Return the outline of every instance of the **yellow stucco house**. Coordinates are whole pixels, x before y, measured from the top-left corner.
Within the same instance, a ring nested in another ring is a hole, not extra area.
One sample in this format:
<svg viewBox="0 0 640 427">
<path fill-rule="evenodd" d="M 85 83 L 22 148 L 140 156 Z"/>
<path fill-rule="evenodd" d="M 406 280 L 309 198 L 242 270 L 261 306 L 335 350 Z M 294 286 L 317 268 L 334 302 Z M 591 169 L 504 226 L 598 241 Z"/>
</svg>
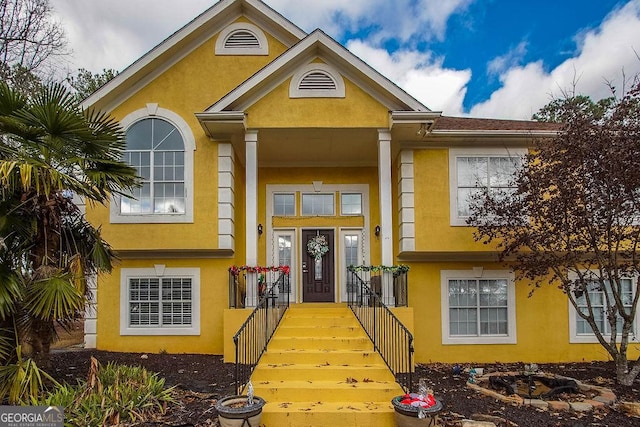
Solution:
<svg viewBox="0 0 640 427">
<path fill-rule="evenodd" d="M 382 285 L 382 298 L 414 332 L 416 362 L 575 361 L 607 358 L 559 290 L 540 289 L 530 298 L 527 283 L 515 283 L 513 273 L 496 262 L 495 252 L 473 240 L 472 229 L 465 225 L 466 201 L 476 182 L 469 183 L 469 172 L 484 174 L 492 186 L 501 184 L 492 172 L 510 167 L 510 157 L 524 153 L 534 138 L 553 136 L 553 128 L 543 123 L 447 117 L 421 104 L 322 31 L 305 32 L 259 0 L 221 0 L 150 51 L 83 102 L 85 108 L 97 108 L 113 115 L 128 133 L 125 160 L 136 167 L 144 185 L 129 197 L 117 197 L 107 206 L 87 206 L 87 215 L 121 257 L 112 274 L 99 276 L 85 326 L 86 347 L 122 351 L 229 354 L 229 337 L 246 317 L 258 296 L 257 284 L 246 287 L 241 309 L 230 307 L 229 267 L 290 265 L 290 302 L 344 302 L 347 297 L 347 265 L 409 265 L 407 304 L 397 302 L 394 290 Z M 308 252 L 308 240 L 320 235 L 325 236 L 328 251 L 318 265 Z M 308 286 L 319 278 L 322 286 Z M 464 295 L 480 295 L 472 301 Z"/>
</svg>

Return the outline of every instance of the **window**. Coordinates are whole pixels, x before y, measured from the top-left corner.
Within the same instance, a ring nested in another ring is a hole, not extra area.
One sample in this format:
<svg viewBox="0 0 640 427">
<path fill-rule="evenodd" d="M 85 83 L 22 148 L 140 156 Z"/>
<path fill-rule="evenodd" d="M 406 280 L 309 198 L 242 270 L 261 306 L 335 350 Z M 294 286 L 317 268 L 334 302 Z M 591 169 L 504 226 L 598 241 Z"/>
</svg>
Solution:
<svg viewBox="0 0 640 427">
<path fill-rule="evenodd" d="M 273 199 L 273 215 L 280 216 L 295 216 L 295 194 L 274 194 Z"/>
<path fill-rule="evenodd" d="M 199 269 L 166 269 L 162 266 L 157 266 L 152 269 L 122 269 L 121 276 L 121 335 L 199 335 L 200 328 L 199 323 Z"/>
<path fill-rule="evenodd" d="M 192 286 L 191 279 L 185 278 L 130 278 L 129 283 L 129 326 L 155 326 L 159 327 L 172 325 L 191 326 L 192 320 L 192 311 L 191 294 Z"/>
<path fill-rule="evenodd" d="M 216 41 L 215 50 L 215 55 L 268 55 L 269 51 L 268 41 L 263 31 L 255 25 L 244 22 L 239 22 L 230 25 L 221 31 Z"/>
<path fill-rule="evenodd" d="M 488 188 L 490 192 L 508 192 L 513 190 L 512 183 L 514 174 L 522 164 L 522 159 L 526 150 L 470 150 L 450 150 L 450 175 L 451 197 L 451 225 L 465 225 L 470 213 L 469 209 L 471 198 L 475 195 Z"/>
<path fill-rule="evenodd" d="M 358 260 L 359 250 L 359 234 L 345 234 L 343 238 L 344 238 L 344 247 L 345 267 L 356 266 L 360 265 Z M 349 272 L 347 272 L 347 292 L 353 293 L 358 291 L 360 289 L 357 285 L 353 280 L 353 275 Z"/>
<path fill-rule="evenodd" d="M 193 155 L 195 148 L 195 140 L 190 128 L 182 118 L 168 110 L 159 108 L 157 104 L 148 104 L 147 108 L 135 111 L 124 118 L 121 124 L 126 130 L 126 149 L 123 154 L 123 160 L 133 166 L 141 179 L 141 187 L 134 189 L 129 195 L 115 196 L 110 206 L 110 219 L 112 223 L 189 223 L 193 221 Z"/>
<path fill-rule="evenodd" d="M 333 193 L 331 194 L 302 194 L 302 215 L 334 215 L 335 209 L 334 210 L 335 197 Z"/>
<path fill-rule="evenodd" d="M 484 271 L 481 268 L 469 271 L 441 271 L 442 284 L 443 344 L 504 344 L 516 342 L 515 325 L 515 288 L 513 282 L 513 275 L 507 271 Z"/>
<path fill-rule="evenodd" d="M 127 130 L 126 139 L 126 151 L 124 155 L 124 161 L 135 167 L 138 175 L 142 177 L 142 187 L 133 190 L 131 197 L 122 197 L 120 206 L 121 214 L 184 214 L 186 209 L 185 204 L 185 151 L 183 139 L 177 128 L 165 120 L 154 118 L 147 118 L 136 123 Z"/>
<path fill-rule="evenodd" d="M 362 194 L 341 194 L 341 215 L 362 215 Z"/>
<path fill-rule="evenodd" d="M 605 282 L 605 288 L 604 290 L 598 282 L 594 281 L 588 285 L 588 292 L 594 315 L 594 319 L 600 331 L 606 336 L 611 336 L 611 329 L 607 317 L 607 305 L 605 293 L 612 295 L 609 282 Z M 598 342 L 590 325 L 578 313 L 570 303 L 570 329 L 571 333 L 570 342 L 574 343 L 587 342 L 585 343 Z M 620 279 L 622 288 L 622 300 L 626 311 L 630 312 L 633 303 L 634 293 L 633 278 L 624 278 Z M 588 313 L 587 302 L 586 295 L 577 296 L 578 307 L 584 314 Z M 621 318 L 617 319 L 617 330 L 621 331 L 623 322 Z M 632 333 L 636 332 L 637 319 L 632 329 Z"/>
</svg>

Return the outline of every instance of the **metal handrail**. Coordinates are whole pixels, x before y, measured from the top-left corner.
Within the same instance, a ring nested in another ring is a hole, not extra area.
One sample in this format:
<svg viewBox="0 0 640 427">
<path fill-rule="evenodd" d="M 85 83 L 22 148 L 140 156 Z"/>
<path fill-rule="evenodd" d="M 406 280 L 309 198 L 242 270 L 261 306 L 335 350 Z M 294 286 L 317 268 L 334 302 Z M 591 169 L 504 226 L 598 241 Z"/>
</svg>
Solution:
<svg viewBox="0 0 640 427">
<path fill-rule="evenodd" d="M 372 276 L 369 281 L 364 280 L 354 271 L 349 271 L 348 304 L 374 345 L 374 349 L 378 352 L 394 375 L 397 381 L 406 392 L 410 391 L 412 383 L 412 374 L 414 370 L 413 359 L 414 348 L 413 343 L 413 336 L 410 332 L 383 302 L 381 297 L 378 293 L 373 291 L 369 285 L 379 276 Z"/>
<path fill-rule="evenodd" d="M 289 306 L 289 295 L 290 289 L 289 274 L 281 272 L 278 280 L 269 287 L 260 296 L 258 303 L 255 308 L 233 338 L 235 349 L 235 383 L 236 393 L 240 395 L 248 382 L 252 373 L 260 358 L 265 351 L 270 340 Z"/>
</svg>

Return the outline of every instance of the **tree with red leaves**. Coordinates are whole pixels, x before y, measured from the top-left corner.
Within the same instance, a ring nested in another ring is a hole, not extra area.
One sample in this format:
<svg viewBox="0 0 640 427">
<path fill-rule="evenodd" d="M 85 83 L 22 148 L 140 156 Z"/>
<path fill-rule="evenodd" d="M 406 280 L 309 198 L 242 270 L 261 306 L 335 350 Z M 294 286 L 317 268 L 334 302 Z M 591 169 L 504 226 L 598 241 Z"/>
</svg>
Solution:
<svg viewBox="0 0 640 427">
<path fill-rule="evenodd" d="M 604 348 L 615 363 L 617 382 L 630 386 L 640 372 L 640 360 L 629 361 L 627 355 L 630 342 L 636 339 L 640 325 L 636 323 L 639 297 L 638 284 L 640 272 L 640 84 L 636 78 L 629 93 L 594 104 L 583 96 L 574 96 L 555 101 L 540 112 L 540 117 L 562 122 L 561 129 L 554 138 L 536 141 L 513 178 L 513 186 L 509 192 L 479 192 L 473 198 L 469 225 L 476 227 L 475 240 L 496 246 L 500 259 L 515 271 L 517 280 L 532 285 L 531 293 L 541 286 L 556 286 L 564 292 L 575 310 L 577 334 L 592 337 Z"/>
</svg>

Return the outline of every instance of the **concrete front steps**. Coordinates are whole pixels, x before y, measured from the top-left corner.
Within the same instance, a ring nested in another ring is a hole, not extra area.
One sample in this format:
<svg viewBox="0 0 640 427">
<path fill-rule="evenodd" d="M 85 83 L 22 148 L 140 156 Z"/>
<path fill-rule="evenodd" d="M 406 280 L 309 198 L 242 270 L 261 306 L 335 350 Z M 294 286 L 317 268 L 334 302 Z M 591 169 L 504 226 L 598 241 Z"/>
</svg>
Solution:
<svg viewBox="0 0 640 427">
<path fill-rule="evenodd" d="M 349 308 L 343 304 L 297 304 L 290 307 L 251 377 L 255 393 L 267 401 L 263 411 L 261 424 L 267 427 L 296 426 L 324 427 L 347 426 L 395 426 L 394 410 L 390 400 L 403 392 L 384 362 Z"/>
</svg>

